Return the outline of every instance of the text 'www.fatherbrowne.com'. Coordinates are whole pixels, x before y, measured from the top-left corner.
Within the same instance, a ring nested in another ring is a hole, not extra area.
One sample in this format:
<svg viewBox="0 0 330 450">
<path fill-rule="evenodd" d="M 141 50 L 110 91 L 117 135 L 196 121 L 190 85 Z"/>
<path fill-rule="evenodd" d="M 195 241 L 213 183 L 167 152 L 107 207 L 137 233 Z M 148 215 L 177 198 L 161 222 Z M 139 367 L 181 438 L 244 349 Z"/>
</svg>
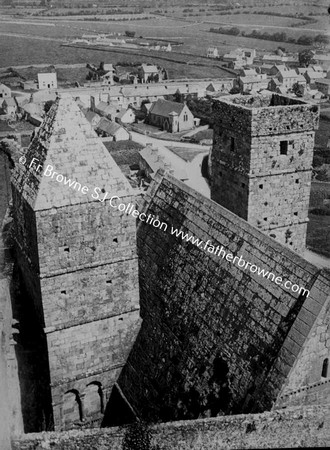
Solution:
<svg viewBox="0 0 330 450">
<path fill-rule="evenodd" d="M 204 241 L 188 233 L 185 233 L 181 230 L 171 227 L 170 233 L 183 241 L 189 242 L 199 248 L 228 261 L 234 264 L 241 268 L 245 269 L 262 277 L 272 281 L 276 284 L 284 287 L 284 288 L 293 292 L 301 294 L 308 298 L 310 291 L 296 284 L 294 284 L 289 280 L 284 280 L 281 276 L 277 276 L 271 272 L 261 268 L 256 265 L 244 260 L 242 256 L 234 256 L 231 252 L 226 252 L 223 246 L 216 246 L 212 245 L 210 240 Z"/>
</svg>

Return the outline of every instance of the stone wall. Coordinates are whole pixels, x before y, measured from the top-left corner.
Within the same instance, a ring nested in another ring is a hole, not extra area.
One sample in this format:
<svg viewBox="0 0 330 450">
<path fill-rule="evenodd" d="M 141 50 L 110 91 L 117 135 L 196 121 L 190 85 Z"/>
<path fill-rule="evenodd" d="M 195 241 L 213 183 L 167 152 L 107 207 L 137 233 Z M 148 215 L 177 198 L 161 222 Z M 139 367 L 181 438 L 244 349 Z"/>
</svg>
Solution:
<svg viewBox="0 0 330 450">
<path fill-rule="evenodd" d="M 205 450 L 263 448 L 330 447 L 330 431 L 329 420 L 330 416 L 329 405 L 322 407 L 298 408 L 253 415 L 226 416 L 210 419 L 176 422 L 151 426 L 152 444 L 157 445 L 160 450 Z M 108 448 L 112 450 L 121 450 L 126 429 L 120 428 L 110 428 L 99 430 L 71 431 L 63 433 L 44 433 L 27 435 L 17 438 L 13 442 L 13 450 L 37 450 L 41 449 L 64 450 L 88 450 L 92 449 L 101 450 Z"/>
<path fill-rule="evenodd" d="M 292 249 L 299 252 L 303 251 L 305 245 L 307 216 L 309 201 L 314 140 L 314 131 L 318 126 L 318 107 L 299 101 L 273 94 L 271 97 L 233 96 L 214 102 L 215 125 L 214 130 L 214 142 L 210 160 L 211 172 L 211 198 L 236 214 L 263 230 L 283 244 L 290 245 Z"/>
<path fill-rule="evenodd" d="M 213 201 L 208 200 L 169 175 L 158 173 L 155 182 L 147 194 L 144 212 L 155 215 L 167 223 L 169 229 L 165 232 L 144 223 L 139 223 L 138 233 L 141 309 L 144 321 L 140 333 L 118 382 L 130 404 L 142 417 L 166 420 L 195 418 L 202 414 L 216 415 L 219 411 L 259 411 L 271 407 L 317 315 L 325 301 L 330 282 L 328 278 L 323 279 L 318 269 Z M 170 233 L 171 226 L 190 234 L 215 248 L 223 246 L 226 251 L 277 275 L 311 290 L 308 298 L 285 289 L 270 280 L 249 272 L 213 253 L 176 237 Z"/>
<path fill-rule="evenodd" d="M 276 407 L 297 406 L 295 405 L 330 404 L 330 369 L 329 365 L 330 349 L 330 290 L 329 292 L 329 298 L 323 307 L 313 326 L 305 343 L 293 367 L 290 372 L 286 381 L 276 402 Z"/>
<path fill-rule="evenodd" d="M 38 314 L 38 326 L 48 346 L 41 356 L 48 364 L 55 429 L 69 428 L 75 423 L 96 417 L 100 420 L 111 390 L 125 362 L 140 327 L 139 308 L 138 266 L 136 250 L 136 224 L 134 218 L 115 208 L 108 201 L 101 201 L 116 194 L 118 202 L 135 204 L 134 194 L 128 182 L 73 100 L 68 97 L 57 99 L 25 153 L 26 165 L 16 165 L 12 178 L 13 192 L 13 208 L 16 230 L 15 236 L 18 262 L 27 295 L 32 299 Z"/>
</svg>

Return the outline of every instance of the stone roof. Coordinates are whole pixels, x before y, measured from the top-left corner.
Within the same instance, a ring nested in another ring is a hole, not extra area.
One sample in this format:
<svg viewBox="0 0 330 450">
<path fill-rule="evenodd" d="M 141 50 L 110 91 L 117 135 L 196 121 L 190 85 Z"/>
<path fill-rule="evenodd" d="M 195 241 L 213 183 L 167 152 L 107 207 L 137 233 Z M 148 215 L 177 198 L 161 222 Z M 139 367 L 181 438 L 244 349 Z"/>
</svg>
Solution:
<svg viewBox="0 0 330 450">
<path fill-rule="evenodd" d="M 167 406 L 164 399 L 171 395 L 172 389 L 185 390 L 192 386 L 199 392 L 203 392 L 216 354 L 228 363 L 233 405 L 241 405 L 250 389 L 259 408 L 270 408 L 311 329 L 312 325 L 329 295 L 330 275 L 306 261 L 301 257 L 215 202 L 206 198 L 168 174 L 158 172 L 139 209 L 158 218 L 160 222 L 168 223 L 168 228 L 163 230 L 139 221 L 137 234 L 140 263 L 141 308 L 145 311 L 143 325 L 134 351 L 143 353 L 143 358 L 132 357 L 130 364 L 134 364 L 132 377 L 141 388 L 142 398 L 135 398 L 135 404 L 143 415 L 143 404 L 151 411 L 159 411 Z M 306 297 L 287 289 L 271 280 L 243 268 L 205 249 L 206 242 L 215 247 L 222 246 L 226 253 L 242 257 L 245 261 L 310 290 L 310 295 Z M 171 226 L 203 241 L 202 248 L 171 233 Z M 163 371 L 167 377 L 156 377 Z"/>
<path fill-rule="evenodd" d="M 179 115 L 180 115 L 182 111 L 185 106 L 185 104 L 161 99 L 158 99 L 157 101 L 153 103 L 152 107 L 150 109 L 150 114 L 153 114 L 165 117 L 168 117 L 169 114 L 174 112 L 175 113 Z"/>
<path fill-rule="evenodd" d="M 107 120 L 109 119 L 103 118 L 102 118 L 98 124 L 97 127 L 97 129 L 105 132 L 111 136 L 115 135 L 117 131 L 118 131 L 122 128 L 118 123 Z"/>
<path fill-rule="evenodd" d="M 72 97 L 66 96 L 57 99 L 45 118 L 25 154 L 26 164 L 16 165 L 13 173 L 12 182 L 14 186 L 22 196 L 34 210 L 42 210 L 69 205 L 95 201 L 91 195 L 95 187 L 111 192 L 115 191 L 117 196 L 132 195 L 130 185 L 101 141 L 98 137 Z M 89 189 L 88 194 L 84 194 L 80 191 L 72 188 L 44 174 L 48 165 L 52 166 L 57 173 L 62 175 L 68 179 L 76 181 Z M 39 171 L 35 170 L 36 166 L 28 167 L 34 157 L 41 166 Z"/>
</svg>

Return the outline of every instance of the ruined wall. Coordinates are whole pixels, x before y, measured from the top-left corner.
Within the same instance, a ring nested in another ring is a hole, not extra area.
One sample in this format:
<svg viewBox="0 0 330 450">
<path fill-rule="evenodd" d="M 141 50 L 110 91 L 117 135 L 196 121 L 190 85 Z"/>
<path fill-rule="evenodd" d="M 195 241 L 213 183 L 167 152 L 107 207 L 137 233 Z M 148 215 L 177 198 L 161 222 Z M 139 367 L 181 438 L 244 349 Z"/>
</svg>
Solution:
<svg viewBox="0 0 330 450">
<path fill-rule="evenodd" d="M 329 365 L 330 351 L 330 290 L 329 292 L 329 298 L 323 307 L 313 326 L 307 339 L 303 346 L 301 351 L 277 399 L 275 406 L 279 408 L 289 406 L 315 404 L 330 404 L 330 369 Z"/>
<path fill-rule="evenodd" d="M 314 131 L 318 126 L 318 107 L 274 94 L 270 97 L 234 96 L 214 103 L 215 128 L 214 142 L 210 160 L 211 170 L 211 198 L 233 212 L 266 232 L 281 243 L 291 246 L 293 250 L 301 252 L 305 245 L 307 216 L 309 201 L 314 140 Z"/>
<path fill-rule="evenodd" d="M 167 420 L 197 417 L 204 414 L 215 415 L 219 412 L 263 410 L 271 407 L 318 313 L 326 298 L 329 280 L 320 279 L 319 270 L 216 203 L 205 198 L 172 177 L 158 173 L 156 180 L 147 196 L 145 210 L 169 224 L 166 233 L 144 223 L 139 224 L 138 233 L 141 309 L 144 321 L 126 366 L 118 382 L 126 397 L 142 417 Z M 170 226 L 189 233 L 215 247 L 219 246 L 251 263 L 311 290 L 308 298 L 283 288 L 270 280 L 249 272 L 211 252 L 171 235 Z"/>
<path fill-rule="evenodd" d="M 192 450 L 214 450 L 225 449 L 266 448 L 329 447 L 330 443 L 329 414 L 330 416 L 329 406 L 322 407 L 297 408 L 261 414 L 232 416 L 159 424 L 151 427 L 152 439 L 152 444 L 161 450 Z M 13 442 L 13 450 L 36 450 L 40 448 L 51 448 L 55 450 L 83 450 L 111 448 L 111 450 L 121 450 L 124 436 L 126 432 L 124 428 L 109 428 L 100 430 L 71 431 L 63 433 L 44 433 L 27 435 L 17 438 Z"/>
</svg>

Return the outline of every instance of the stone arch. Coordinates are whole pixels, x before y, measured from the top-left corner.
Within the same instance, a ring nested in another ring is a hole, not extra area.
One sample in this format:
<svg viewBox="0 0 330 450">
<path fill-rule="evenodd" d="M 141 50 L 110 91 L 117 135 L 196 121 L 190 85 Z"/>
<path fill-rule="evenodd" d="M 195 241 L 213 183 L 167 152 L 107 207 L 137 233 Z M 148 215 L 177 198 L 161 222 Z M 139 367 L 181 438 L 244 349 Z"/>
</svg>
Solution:
<svg viewBox="0 0 330 450">
<path fill-rule="evenodd" d="M 91 381 L 86 387 L 84 397 L 84 409 L 86 417 L 91 417 L 96 415 L 103 414 L 104 410 L 104 395 L 103 390 L 102 383 L 98 381 Z"/>
<path fill-rule="evenodd" d="M 65 392 L 63 400 L 63 409 L 62 407 L 63 420 L 65 428 L 68 428 L 75 423 L 84 421 L 83 412 L 83 407 L 79 391 L 75 389 L 72 389 Z"/>
</svg>

